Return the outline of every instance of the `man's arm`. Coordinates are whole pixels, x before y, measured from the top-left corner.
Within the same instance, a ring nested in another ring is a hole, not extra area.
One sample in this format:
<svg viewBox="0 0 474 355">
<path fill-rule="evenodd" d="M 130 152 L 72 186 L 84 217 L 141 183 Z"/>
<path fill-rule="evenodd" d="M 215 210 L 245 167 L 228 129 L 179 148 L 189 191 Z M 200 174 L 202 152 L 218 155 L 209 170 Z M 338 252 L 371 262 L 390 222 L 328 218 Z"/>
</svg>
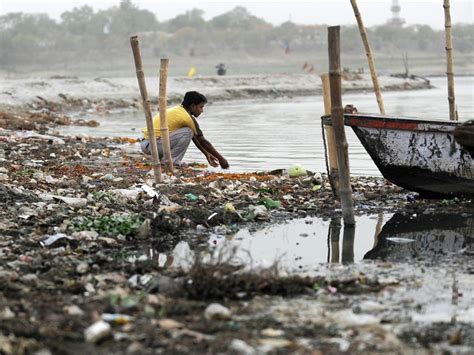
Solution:
<svg viewBox="0 0 474 355">
<path fill-rule="evenodd" d="M 206 157 L 210 165 L 216 167 L 219 165 L 225 169 L 229 168 L 229 164 L 227 161 L 213 146 L 203 135 L 198 135 L 193 137 L 193 141 L 196 146 Z"/>
</svg>

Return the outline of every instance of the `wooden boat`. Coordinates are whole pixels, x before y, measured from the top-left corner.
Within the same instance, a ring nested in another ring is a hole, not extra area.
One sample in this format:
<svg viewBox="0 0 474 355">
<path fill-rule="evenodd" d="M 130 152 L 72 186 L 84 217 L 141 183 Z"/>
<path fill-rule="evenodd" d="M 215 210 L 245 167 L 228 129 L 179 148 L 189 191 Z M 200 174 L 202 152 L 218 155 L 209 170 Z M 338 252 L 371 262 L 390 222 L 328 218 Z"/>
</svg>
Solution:
<svg viewBox="0 0 474 355">
<path fill-rule="evenodd" d="M 474 170 L 471 153 L 454 140 L 454 130 L 461 124 L 455 121 L 426 120 L 411 118 L 405 118 L 356 113 L 344 114 L 345 125 L 352 127 L 358 138 L 384 177 L 388 180 L 397 185 L 428 197 L 457 196 L 474 196 Z"/>
<path fill-rule="evenodd" d="M 470 152 L 471 156 L 474 156 L 474 120 L 470 120 L 456 127 L 454 131 L 454 137 L 457 142 L 466 149 Z"/>
</svg>

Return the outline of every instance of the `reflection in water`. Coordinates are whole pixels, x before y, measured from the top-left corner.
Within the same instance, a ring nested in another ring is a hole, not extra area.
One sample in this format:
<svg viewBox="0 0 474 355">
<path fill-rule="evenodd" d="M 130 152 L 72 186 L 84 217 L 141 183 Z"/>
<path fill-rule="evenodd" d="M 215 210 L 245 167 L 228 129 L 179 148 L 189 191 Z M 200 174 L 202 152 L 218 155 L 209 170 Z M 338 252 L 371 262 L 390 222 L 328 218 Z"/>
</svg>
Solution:
<svg viewBox="0 0 474 355">
<path fill-rule="evenodd" d="M 345 224 L 344 229 L 343 237 L 342 252 L 342 262 L 345 263 L 353 263 L 354 261 L 354 246 L 355 230 L 355 226 L 353 225 L 346 226 Z"/>
<path fill-rule="evenodd" d="M 383 213 L 379 213 L 376 227 L 374 235 L 374 244 L 373 246 L 375 247 L 377 243 L 378 239 L 378 237 L 382 229 L 384 217 Z"/>
<path fill-rule="evenodd" d="M 474 218 L 472 215 L 452 214 L 432 214 L 406 215 L 397 213 L 386 223 L 378 237 L 377 243 L 374 248 L 366 253 L 364 259 L 382 259 L 399 260 L 424 257 L 425 258 L 432 258 L 449 253 L 458 252 L 463 249 L 474 246 Z"/>
<path fill-rule="evenodd" d="M 287 271 L 301 271 L 308 270 L 320 263 L 349 263 L 358 262 L 364 259 L 388 259 L 392 261 L 401 261 L 413 258 L 433 258 L 474 246 L 474 219 L 473 215 L 447 214 L 423 215 L 414 216 L 410 215 L 394 214 L 380 230 L 384 215 L 362 216 L 356 217 L 356 226 L 342 227 L 340 218 L 334 218 L 329 221 L 313 218 L 294 220 L 288 223 L 272 225 L 255 232 L 244 229 L 233 235 L 212 235 L 209 240 L 209 251 L 204 251 L 211 257 L 216 257 L 230 250 L 236 250 L 232 260 L 245 264 L 249 267 L 268 267 L 276 262 Z M 186 242 L 180 242 L 167 254 L 151 249 L 148 256 L 161 267 L 189 267 L 192 262 L 194 253 Z"/>
<path fill-rule="evenodd" d="M 328 246 L 328 256 L 330 252 L 331 258 L 330 262 L 334 263 L 338 263 L 339 261 L 339 237 L 341 225 L 341 221 L 340 218 L 332 218 L 330 224 L 329 230 L 330 230 L 329 234 L 331 243 Z"/>
<path fill-rule="evenodd" d="M 328 262 L 334 263 L 338 263 L 340 259 L 339 238 L 341 226 L 341 222 L 340 218 L 332 218 L 330 224 L 329 229 L 330 243 L 328 243 L 328 256 L 331 255 L 330 260 L 328 257 Z M 354 248 L 355 230 L 355 226 L 344 226 L 343 231 L 341 263 L 354 263 Z"/>
</svg>

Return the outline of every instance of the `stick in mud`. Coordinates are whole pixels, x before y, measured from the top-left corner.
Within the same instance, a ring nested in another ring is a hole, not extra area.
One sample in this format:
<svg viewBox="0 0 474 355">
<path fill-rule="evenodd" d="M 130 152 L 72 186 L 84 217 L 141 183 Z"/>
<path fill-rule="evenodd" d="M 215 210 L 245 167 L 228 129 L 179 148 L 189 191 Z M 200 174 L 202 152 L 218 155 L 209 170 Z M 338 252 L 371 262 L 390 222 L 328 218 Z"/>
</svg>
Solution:
<svg viewBox="0 0 474 355">
<path fill-rule="evenodd" d="M 151 105 L 146 86 L 140 50 L 138 36 L 131 36 L 130 40 L 134 58 L 138 83 L 143 102 L 143 104 L 146 120 L 148 135 L 148 139 L 150 143 L 153 169 L 156 183 L 161 183 L 162 179 L 160 163 L 153 123 L 151 109 Z"/>
<path fill-rule="evenodd" d="M 352 191 L 350 183 L 350 177 L 348 155 L 348 145 L 344 129 L 344 118 L 341 93 L 342 89 L 340 63 L 340 26 L 328 27 L 329 61 L 329 71 L 331 98 L 331 108 L 332 124 L 334 132 L 337 150 L 337 159 L 339 174 L 340 194 L 343 218 L 345 225 L 354 225 L 355 223 L 352 195 Z"/>
<path fill-rule="evenodd" d="M 382 97 L 374 61 L 371 49 L 368 38 L 362 18 L 358 8 L 356 0 L 351 0 L 351 2 L 358 25 L 361 36 L 366 53 L 371 74 L 371 76 L 376 96 L 377 101 L 379 108 L 381 114 L 385 114 L 385 111 Z"/>
<path fill-rule="evenodd" d="M 161 137 L 163 145 L 163 152 L 165 159 L 165 166 L 168 172 L 173 172 L 173 164 L 170 147 L 169 132 L 166 113 L 167 109 L 167 85 L 168 67 L 169 59 L 163 57 L 160 62 L 160 68 L 159 91 L 159 107 L 160 127 Z"/>
<path fill-rule="evenodd" d="M 454 80 L 453 66 L 452 43 L 451 23 L 450 6 L 450 0 L 444 0 L 443 7 L 444 7 L 445 23 L 445 35 L 447 63 L 447 68 L 448 94 L 450 120 L 458 121 L 456 106 L 455 103 Z"/>
<path fill-rule="evenodd" d="M 328 176 L 332 191 L 335 197 L 339 197 L 339 173 L 337 165 L 336 146 L 334 134 L 334 130 L 332 125 L 324 125 L 325 127 L 327 141 L 329 166 L 330 171 L 328 172 Z M 331 97 L 330 90 L 329 73 L 322 73 L 321 77 L 323 93 L 324 107 L 324 115 L 331 115 Z"/>
</svg>

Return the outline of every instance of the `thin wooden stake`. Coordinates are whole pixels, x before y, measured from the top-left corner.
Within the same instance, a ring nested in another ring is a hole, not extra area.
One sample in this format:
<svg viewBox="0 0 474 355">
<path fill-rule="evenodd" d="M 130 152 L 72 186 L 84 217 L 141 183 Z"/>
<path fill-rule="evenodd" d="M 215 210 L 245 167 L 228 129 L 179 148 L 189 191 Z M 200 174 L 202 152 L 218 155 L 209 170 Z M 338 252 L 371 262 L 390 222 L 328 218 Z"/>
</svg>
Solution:
<svg viewBox="0 0 474 355">
<path fill-rule="evenodd" d="M 377 74 L 373 57 L 368 38 L 362 18 L 357 5 L 356 0 L 351 0 L 351 2 L 358 25 L 361 36 L 366 53 L 371 74 L 371 76 L 374 88 L 379 109 L 381 114 L 385 114 L 384 105 L 378 80 Z"/>
<path fill-rule="evenodd" d="M 173 163 L 171 154 L 169 132 L 167 121 L 167 85 L 168 67 L 169 59 L 163 57 L 160 62 L 160 69 L 159 92 L 159 106 L 160 126 L 160 130 L 164 157 L 166 167 L 168 172 L 173 172 Z"/>
<path fill-rule="evenodd" d="M 340 251 L 339 248 L 339 239 L 341 226 L 340 219 L 339 217 L 337 218 L 332 218 L 330 224 L 330 229 L 331 251 L 331 260 L 330 258 L 331 263 L 338 263 L 340 259 L 339 258 Z"/>
<path fill-rule="evenodd" d="M 329 60 L 329 71 L 331 98 L 331 108 L 332 124 L 335 136 L 337 151 L 337 160 L 339 172 L 340 194 L 343 218 L 345 225 L 355 225 L 351 186 L 350 183 L 350 178 L 348 154 L 348 145 L 344 129 L 344 118 L 341 93 L 342 91 L 340 63 L 340 26 L 333 26 L 328 28 Z"/>
<path fill-rule="evenodd" d="M 329 180 L 333 193 L 335 197 L 339 197 L 339 174 L 337 164 L 336 145 L 335 141 L 334 132 L 332 125 L 325 125 L 326 137 L 328 153 L 329 169 Z M 324 104 L 324 115 L 331 115 L 331 98 L 330 89 L 329 74 L 324 72 L 321 76 Z"/>
<path fill-rule="evenodd" d="M 453 63 L 453 59 L 452 50 L 453 50 L 452 43 L 451 22 L 450 7 L 450 0 L 444 0 L 443 7 L 444 7 L 445 23 L 445 39 L 446 45 L 447 67 L 448 93 L 449 111 L 450 116 L 450 120 L 458 120 L 456 109 L 455 101 L 454 82 Z"/>
<path fill-rule="evenodd" d="M 156 183 L 161 183 L 162 179 L 159 156 L 158 152 L 156 139 L 153 124 L 153 120 L 151 110 L 151 104 L 148 95 L 143 68 L 138 37 L 133 35 L 130 40 L 134 58 L 138 83 L 143 102 L 143 107 L 144 109 L 147 127 L 148 137 L 150 144 L 152 160 L 152 164 Z"/>
</svg>

